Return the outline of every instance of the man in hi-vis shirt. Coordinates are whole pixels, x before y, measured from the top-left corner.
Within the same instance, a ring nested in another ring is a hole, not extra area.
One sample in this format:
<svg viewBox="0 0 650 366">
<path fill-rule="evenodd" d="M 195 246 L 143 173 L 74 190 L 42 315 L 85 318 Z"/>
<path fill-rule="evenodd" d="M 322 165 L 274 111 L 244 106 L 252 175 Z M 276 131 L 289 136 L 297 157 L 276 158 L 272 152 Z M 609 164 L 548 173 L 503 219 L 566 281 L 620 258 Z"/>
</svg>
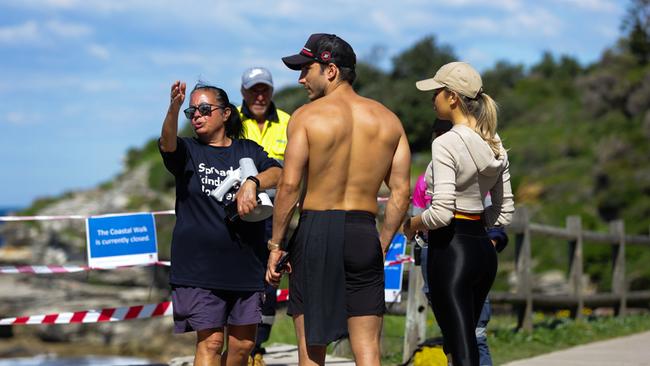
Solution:
<svg viewBox="0 0 650 366">
<path fill-rule="evenodd" d="M 252 140 L 261 145 L 271 158 L 276 159 L 282 164 L 284 159 L 284 153 L 287 142 L 286 130 L 290 115 L 276 107 L 272 100 L 273 88 L 272 74 L 265 67 L 253 67 L 246 70 L 242 76 L 241 91 L 244 101 L 239 109 L 243 127 L 244 138 Z M 262 355 L 265 351 L 261 344 L 269 339 L 276 312 L 275 308 L 277 302 L 276 289 L 267 283 L 265 300 L 262 309 L 262 323 L 258 325 L 256 344 L 252 354 L 252 361 L 254 366 L 264 366 Z M 271 238 L 272 226 L 272 217 L 266 220 L 266 236 L 265 241 Z M 266 191 L 273 200 L 275 191 Z"/>
</svg>

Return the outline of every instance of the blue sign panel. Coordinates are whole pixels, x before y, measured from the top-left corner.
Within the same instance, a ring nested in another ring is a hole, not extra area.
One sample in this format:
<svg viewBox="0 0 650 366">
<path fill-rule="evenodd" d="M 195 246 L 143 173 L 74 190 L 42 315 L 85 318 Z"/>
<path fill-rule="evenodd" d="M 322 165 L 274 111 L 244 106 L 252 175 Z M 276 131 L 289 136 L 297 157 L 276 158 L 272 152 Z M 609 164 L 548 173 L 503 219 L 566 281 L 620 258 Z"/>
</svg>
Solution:
<svg viewBox="0 0 650 366">
<path fill-rule="evenodd" d="M 396 261 L 404 256 L 407 242 L 406 238 L 403 234 L 399 233 L 394 236 L 394 237 L 386 256 L 385 261 L 384 274 L 385 272 L 385 301 L 390 302 L 398 302 L 401 300 L 401 296 L 403 269 L 403 263 L 388 265 L 391 262 Z"/>
<path fill-rule="evenodd" d="M 158 261 L 155 224 L 153 214 L 149 213 L 102 216 L 91 217 L 86 220 L 88 265 L 92 267 L 108 267 L 151 263 Z"/>
</svg>

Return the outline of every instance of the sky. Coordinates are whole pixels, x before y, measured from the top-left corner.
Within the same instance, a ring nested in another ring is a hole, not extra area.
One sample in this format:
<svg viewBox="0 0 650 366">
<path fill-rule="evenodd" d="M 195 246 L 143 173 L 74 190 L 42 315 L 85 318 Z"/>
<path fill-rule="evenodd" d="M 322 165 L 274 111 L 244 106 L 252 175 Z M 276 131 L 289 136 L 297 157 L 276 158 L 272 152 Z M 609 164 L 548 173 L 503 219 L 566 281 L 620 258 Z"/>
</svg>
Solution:
<svg viewBox="0 0 650 366">
<path fill-rule="evenodd" d="M 265 66 L 272 72 L 276 89 L 297 84 L 297 73 L 282 65 L 281 57 L 297 53 L 311 33 L 334 33 L 351 43 L 359 59 L 389 69 L 392 58 L 426 36 L 434 35 L 439 43 L 450 45 L 461 60 L 468 61 L 480 70 L 490 69 L 499 59 L 530 66 L 538 61 L 544 51 L 574 56 L 584 65 L 596 61 L 605 49 L 614 45 L 620 34 L 619 27 L 629 1 L 619 0 L 334 0 L 319 2 L 300 0 L 196 0 L 109 0 L 0 0 L 0 207 L 24 207 L 37 198 L 59 195 L 67 191 L 91 188 L 120 174 L 127 150 L 158 136 L 168 106 L 170 85 L 176 80 L 186 81 L 190 87 L 200 79 L 225 88 L 235 105 L 241 102 L 240 87 L 241 73 L 249 66 Z M 368 59 L 378 47 L 384 51 L 378 59 Z"/>
</svg>

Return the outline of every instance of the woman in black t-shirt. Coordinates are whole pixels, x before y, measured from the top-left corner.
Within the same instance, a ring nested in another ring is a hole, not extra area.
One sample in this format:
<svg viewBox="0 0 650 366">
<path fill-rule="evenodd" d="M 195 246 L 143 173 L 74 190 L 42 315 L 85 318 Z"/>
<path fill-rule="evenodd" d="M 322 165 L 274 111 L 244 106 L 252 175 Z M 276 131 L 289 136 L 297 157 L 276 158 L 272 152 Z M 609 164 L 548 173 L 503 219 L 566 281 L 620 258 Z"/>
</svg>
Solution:
<svg viewBox="0 0 650 366">
<path fill-rule="evenodd" d="M 176 190 L 176 223 L 172 237 L 170 282 L 174 312 L 175 332 L 197 331 L 195 364 L 219 364 L 223 346 L 227 344 L 228 365 L 245 365 L 254 344 L 257 324 L 261 321 L 261 305 L 264 287 L 264 253 L 267 249 L 264 242 L 264 222 L 230 221 L 224 209 L 229 203 L 236 204 L 240 217 L 250 213 L 257 205 L 257 191 L 275 187 L 281 172 L 280 165 L 268 156 L 260 146 L 249 140 L 239 139 L 242 129 L 239 114 L 223 89 L 198 83 L 191 92 L 189 106 L 184 112 L 195 132 L 196 138 L 177 137 L 178 115 L 185 98 L 186 84 L 177 80 L 171 87 L 171 102 L 163 124 L 159 146 L 165 167 L 175 176 Z M 244 181 L 238 191 L 234 188 L 224 195 L 223 203 L 209 196 L 233 170 L 238 169 L 240 158 L 252 158 L 259 173 L 256 177 Z"/>
</svg>

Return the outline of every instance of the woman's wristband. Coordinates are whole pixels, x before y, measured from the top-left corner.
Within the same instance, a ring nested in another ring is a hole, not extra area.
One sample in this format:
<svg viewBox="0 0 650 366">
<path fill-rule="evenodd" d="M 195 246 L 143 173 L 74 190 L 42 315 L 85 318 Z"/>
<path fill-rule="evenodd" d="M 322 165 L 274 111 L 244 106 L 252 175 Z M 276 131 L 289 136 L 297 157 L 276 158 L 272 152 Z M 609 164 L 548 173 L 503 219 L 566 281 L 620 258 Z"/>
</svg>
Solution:
<svg viewBox="0 0 650 366">
<path fill-rule="evenodd" d="M 245 179 L 248 180 L 250 180 L 254 182 L 256 184 L 256 188 L 259 189 L 261 185 L 260 181 L 257 177 L 253 176 L 249 176 Z"/>
</svg>

